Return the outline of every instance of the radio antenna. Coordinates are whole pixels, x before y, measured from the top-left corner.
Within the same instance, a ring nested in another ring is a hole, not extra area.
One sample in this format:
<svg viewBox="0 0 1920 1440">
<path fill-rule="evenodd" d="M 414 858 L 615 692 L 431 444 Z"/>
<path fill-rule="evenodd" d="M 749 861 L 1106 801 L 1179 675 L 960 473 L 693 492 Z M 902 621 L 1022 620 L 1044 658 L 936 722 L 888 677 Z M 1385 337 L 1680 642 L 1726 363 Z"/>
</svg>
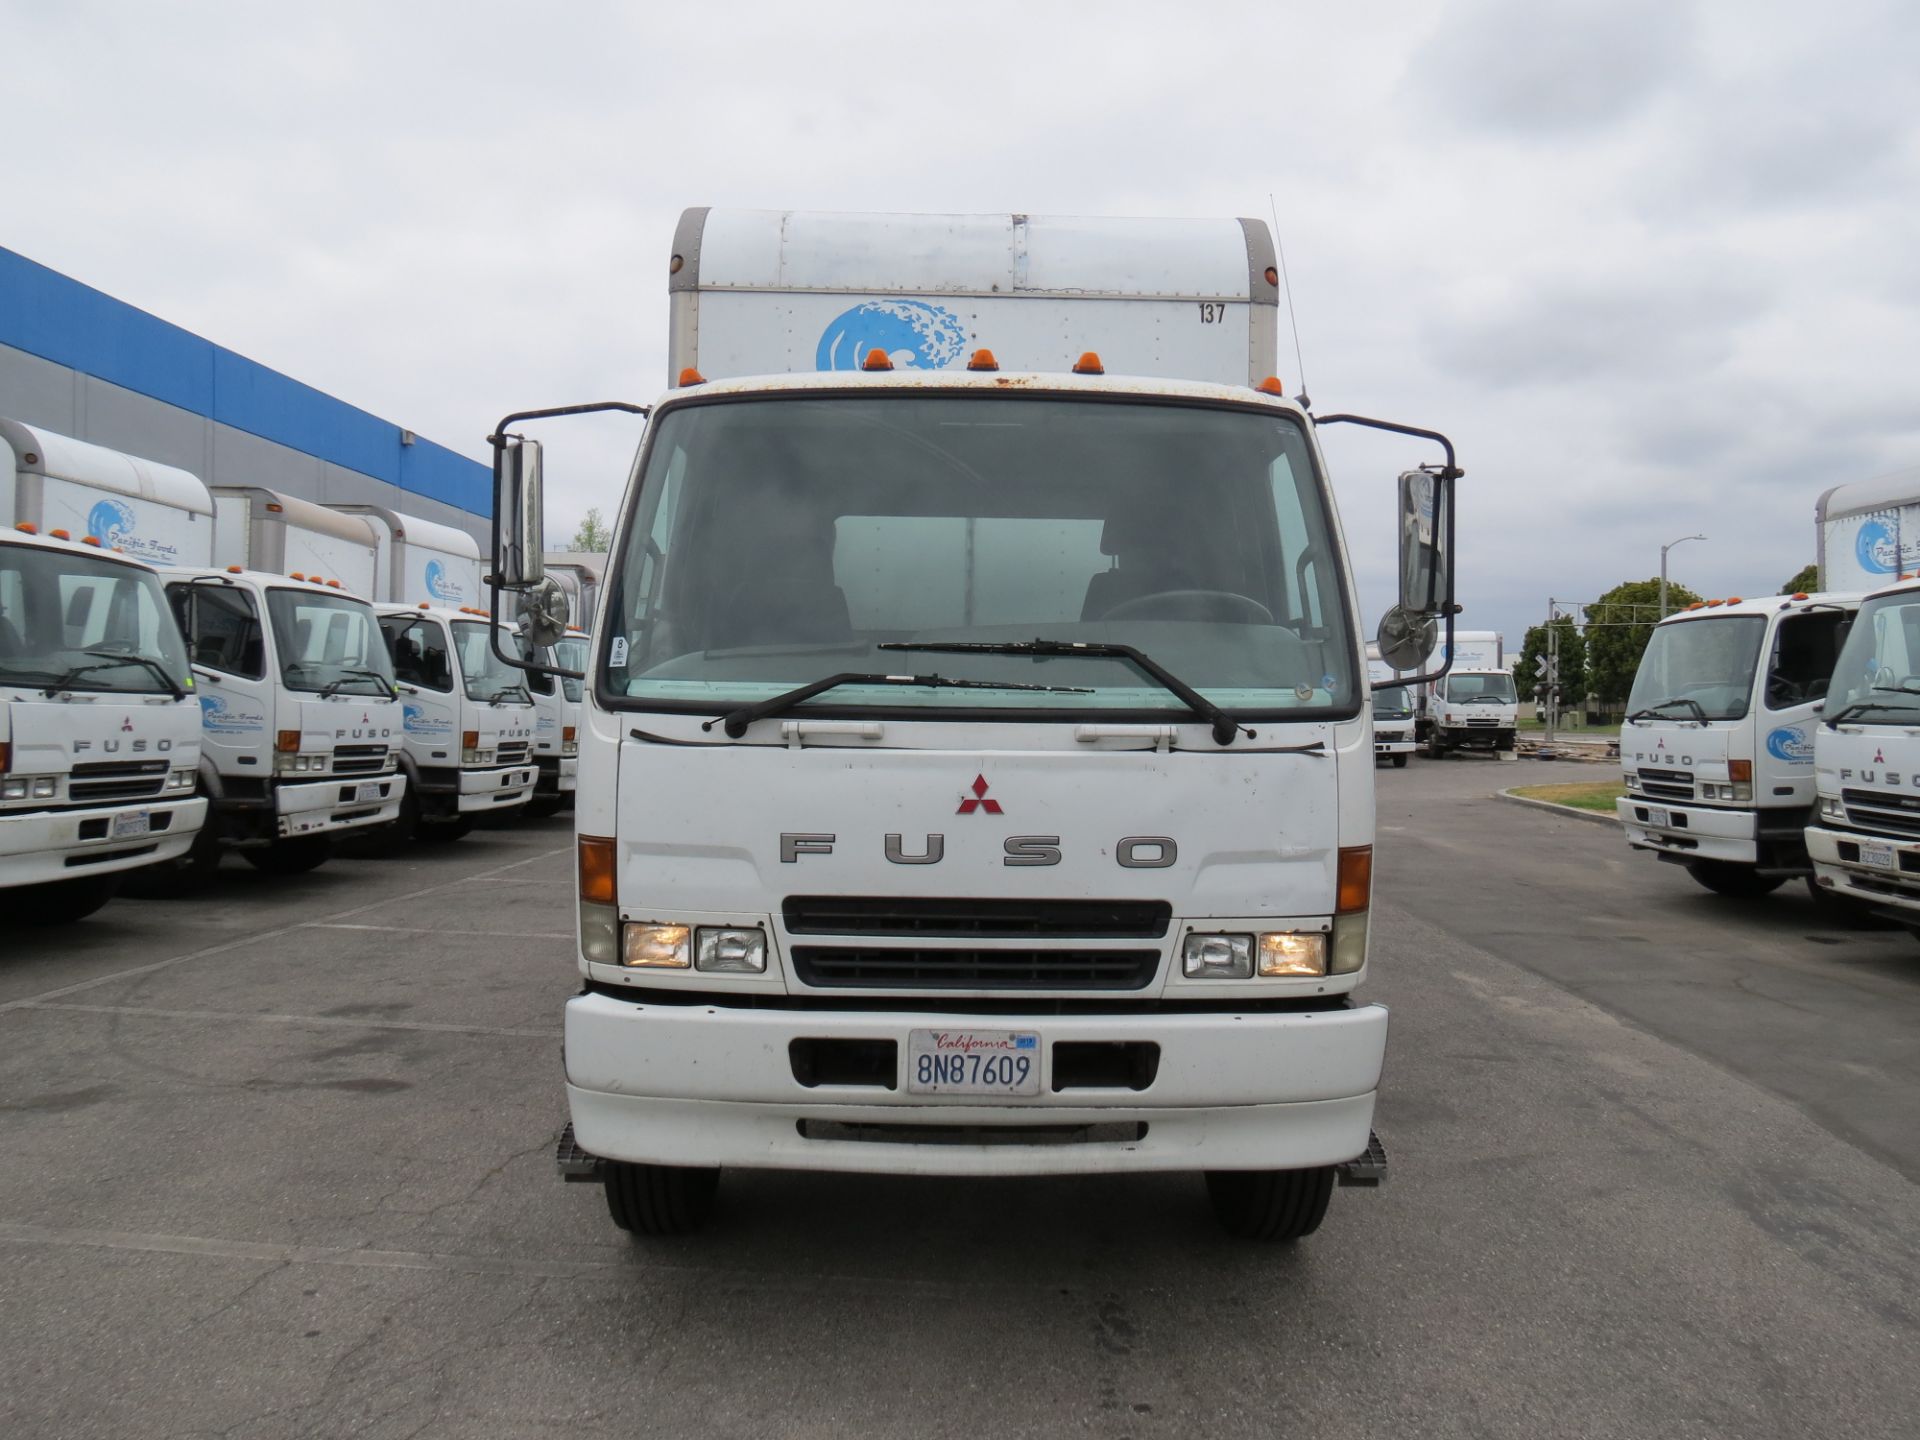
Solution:
<svg viewBox="0 0 1920 1440">
<path fill-rule="evenodd" d="M 1273 219 L 1274 236 L 1286 295 L 1290 322 L 1296 353 L 1296 362 L 1300 380 L 1300 393 L 1297 398 L 1303 408 L 1310 409 L 1311 403 L 1307 388 L 1303 357 L 1283 242 L 1273 192 L 1269 192 L 1270 213 Z"/>
</svg>

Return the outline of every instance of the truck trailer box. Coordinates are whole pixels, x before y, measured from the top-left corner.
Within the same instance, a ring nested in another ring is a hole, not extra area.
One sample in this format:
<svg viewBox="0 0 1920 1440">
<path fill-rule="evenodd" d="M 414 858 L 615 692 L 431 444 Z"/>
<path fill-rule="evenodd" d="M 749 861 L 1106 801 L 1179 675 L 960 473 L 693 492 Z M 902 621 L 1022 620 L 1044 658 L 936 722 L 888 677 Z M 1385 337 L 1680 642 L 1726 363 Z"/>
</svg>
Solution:
<svg viewBox="0 0 1920 1440">
<path fill-rule="evenodd" d="M 989 349 L 1004 370 L 1068 372 L 1084 352 L 1097 351 L 1109 373 L 1246 385 L 1274 374 L 1279 290 L 1274 248 L 1265 223 L 1243 219 L 1126 219 L 1024 215 L 897 215 L 698 208 L 685 212 L 675 237 L 670 279 L 669 379 L 690 367 L 710 379 L 758 374 L 858 370 L 876 348 L 899 369 L 962 369 L 976 349 Z"/>
<path fill-rule="evenodd" d="M 7 525 L 29 525 L 43 535 L 62 530 L 76 542 L 93 535 L 103 545 L 152 564 L 206 564 L 212 549 L 214 507 L 206 486 L 190 472 L 0 417 L 0 515 Z"/>
<path fill-rule="evenodd" d="M 1816 502 L 1816 555 L 1820 591 L 1868 591 L 1894 582 L 1900 575 L 1920 567 L 1920 466 L 1881 477 L 1828 489 Z"/>
<path fill-rule="evenodd" d="M 374 588 L 369 598 L 378 603 L 457 606 L 482 604 L 481 567 L 477 542 L 465 531 L 375 505 L 350 503 L 327 506 L 341 514 L 363 517 L 373 528 L 377 546 Z"/>
<path fill-rule="evenodd" d="M 379 548 L 373 525 L 362 516 L 342 514 L 316 503 L 257 486 L 218 486 L 213 489 L 215 512 L 213 563 L 275 574 L 313 576 L 339 581 L 342 587 L 364 598 L 374 595 Z"/>
</svg>

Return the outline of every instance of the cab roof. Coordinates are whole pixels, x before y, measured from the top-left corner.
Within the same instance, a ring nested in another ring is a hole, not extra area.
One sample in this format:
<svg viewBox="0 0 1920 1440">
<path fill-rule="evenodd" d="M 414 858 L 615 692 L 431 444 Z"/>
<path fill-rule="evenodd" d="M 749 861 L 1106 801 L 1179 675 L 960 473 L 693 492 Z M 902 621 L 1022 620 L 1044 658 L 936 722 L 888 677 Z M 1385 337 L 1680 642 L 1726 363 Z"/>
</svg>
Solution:
<svg viewBox="0 0 1920 1440">
<path fill-rule="evenodd" d="M 17 525 L 7 529 L 0 529 L 0 544 L 11 544 L 28 548 L 77 552 L 96 559 L 104 559 L 125 564 L 143 570 L 157 572 L 157 567 L 115 548 L 100 544 L 97 539 L 90 545 L 81 537 L 71 537 L 64 533 L 40 533 L 36 528 Z"/>
<path fill-rule="evenodd" d="M 477 607 L 436 605 L 426 602 L 412 604 L 385 602 L 374 606 L 377 615 L 384 617 L 399 616 L 427 616 L 447 621 L 487 621 L 491 618 L 487 610 Z M 499 622 L 500 628 L 512 632 L 513 627 L 503 620 Z"/>
<path fill-rule="evenodd" d="M 1753 615 L 1765 617 L 1789 610 L 1840 607 L 1856 610 L 1865 596 L 1856 592 L 1798 592 L 1788 595 L 1770 595 L 1751 598 L 1736 597 L 1697 602 L 1669 615 L 1658 623 L 1665 624 L 1731 615 Z"/>
<path fill-rule="evenodd" d="M 1020 393 L 1172 399 L 1260 406 L 1308 419 L 1307 414 L 1295 400 L 1248 386 L 1141 376 L 1047 372 L 975 371 L 957 367 L 938 370 L 841 371 L 775 374 L 695 381 L 677 386 L 659 399 L 659 406 L 712 397 L 782 394 L 913 391 L 994 394 Z"/>
<path fill-rule="evenodd" d="M 367 598 L 336 579 L 301 573 L 289 575 L 233 566 L 172 566 L 158 567 L 163 578 L 174 579 L 208 576 L 247 582 L 263 588 L 309 589 L 367 603 Z"/>
</svg>

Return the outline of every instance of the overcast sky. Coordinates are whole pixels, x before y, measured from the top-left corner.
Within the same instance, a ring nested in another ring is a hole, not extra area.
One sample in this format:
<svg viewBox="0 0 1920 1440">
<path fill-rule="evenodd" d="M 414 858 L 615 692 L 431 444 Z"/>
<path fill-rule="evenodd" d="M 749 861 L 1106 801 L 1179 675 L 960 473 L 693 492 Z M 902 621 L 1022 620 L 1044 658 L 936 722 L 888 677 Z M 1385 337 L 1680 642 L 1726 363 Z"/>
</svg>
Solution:
<svg viewBox="0 0 1920 1440">
<path fill-rule="evenodd" d="M 1308 385 L 1319 410 L 1352 410 L 1447 430 L 1462 457 L 1463 624 L 1519 636 L 1553 597 L 1587 599 L 1618 580 L 1655 575 L 1662 541 L 1707 532 L 1672 554 L 1673 577 L 1709 595 L 1772 591 L 1813 555 L 1813 502 L 1824 488 L 1920 463 L 1920 8 L 1909 3 L 1461 0 L 1457 3 L 742 5 L 117 5 L 0 1 L 8 138 L 0 243 L 478 459 L 492 420 L 511 409 L 603 398 L 653 399 L 665 384 L 665 263 L 677 214 L 691 204 L 862 210 L 1264 217 L 1273 192 L 1292 276 Z M 1426 451 L 1333 429 L 1325 438 L 1371 624 L 1389 597 L 1391 475 Z M 548 430 L 554 544 L 589 504 L 616 507 L 635 431 L 624 421 Z"/>
</svg>

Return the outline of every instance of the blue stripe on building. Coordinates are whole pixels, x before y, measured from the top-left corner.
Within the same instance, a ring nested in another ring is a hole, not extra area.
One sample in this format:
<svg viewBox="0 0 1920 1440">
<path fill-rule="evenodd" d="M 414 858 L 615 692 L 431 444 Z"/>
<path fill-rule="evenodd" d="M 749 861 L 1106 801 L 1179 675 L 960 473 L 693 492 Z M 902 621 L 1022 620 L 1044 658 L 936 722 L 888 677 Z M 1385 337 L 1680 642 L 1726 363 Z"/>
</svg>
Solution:
<svg viewBox="0 0 1920 1440">
<path fill-rule="evenodd" d="M 401 428 L 0 246 L 0 343 L 477 515 L 491 514 L 491 476 L 487 467 L 427 440 L 402 445 Z"/>
</svg>

